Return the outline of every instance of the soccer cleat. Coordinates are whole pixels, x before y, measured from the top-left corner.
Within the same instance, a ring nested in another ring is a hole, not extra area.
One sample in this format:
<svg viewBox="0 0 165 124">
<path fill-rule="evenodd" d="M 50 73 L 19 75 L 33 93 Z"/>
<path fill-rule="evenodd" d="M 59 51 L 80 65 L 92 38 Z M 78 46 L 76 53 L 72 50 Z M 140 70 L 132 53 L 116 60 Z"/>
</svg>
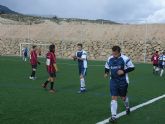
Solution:
<svg viewBox="0 0 165 124">
<path fill-rule="evenodd" d="M 48 87 L 43 83 L 41 86 L 45 89 Z"/>
<path fill-rule="evenodd" d="M 79 90 L 77 93 L 79 94 L 87 92 L 86 91 L 86 89 L 82 90 Z"/>
<path fill-rule="evenodd" d="M 127 108 L 126 111 L 126 115 L 129 115 L 130 113 L 130 108 Z"/>
<path fill-rule="evenodd" d="M 49 92 L 51 93 L 55 93 L 55 90 L 54 89 L 50 89 Z"/>
<path fill-rule="evenodd" d="M 116 123 L 117 121 L 116 117 L 114 116 L 113 116 L 109 119 L 109 123 Z"/>
<path fill-rule="evenodd" d="M 31 77 L 30 75 L 29 79 L 34 80 L 38 79 L 36 78 L 38 77 Z"/>
<path fill-rule="evenodd" d="M 30 76 L 29 79 L 33 80 L 33 77 Z"/>
</svg>

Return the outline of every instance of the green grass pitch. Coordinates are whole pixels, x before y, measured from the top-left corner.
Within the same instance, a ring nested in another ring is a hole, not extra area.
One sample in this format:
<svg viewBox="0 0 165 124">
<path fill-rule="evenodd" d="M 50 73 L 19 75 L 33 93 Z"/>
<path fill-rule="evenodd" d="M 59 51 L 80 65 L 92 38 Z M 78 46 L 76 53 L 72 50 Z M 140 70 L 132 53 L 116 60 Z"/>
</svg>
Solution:
<svg viewBox="0 0 165 124">
<path fill-rule="evenodd" d="M 65 60 L 59 59 L 57 62 L 59 68 L 59 72 L 57 74 L 57 79 L 55 83 L 55 87 L 58 91 L 54 94 L 52 94 L 42 88 L 41 85 L 47 78 L 47 72 L 46 74 L 45 64 L 42 63 L 38 68 L 37 73 L 37 80 L 33 81 L 28 79 L 31 72 L 31 68 L 28 62 L 24 62 L 18 57 L 4 57 L 0 56 L 0 124 L 94 124 L 107 118 L 110 116 L 109 104 L 110 100 L 109 89 L 109 80 L 103 78 L 104 70 L 104 61 L 89 61 L 89 65 L 87 77 L 87 87 L 88 91 L 84 94 L 76 94 L 79 89 L 79 80 L 77 67 L 76 63 L 72 60 Z M 136 70 L 130 74 L 130 83 L 128 91 L 128 94 L 130 98 L 130 103 L 131 107 L 140 104 L 165 93 L 165 77 L 154 76 L 152 73 L 152 65 L 146 64 L 136 64 Z M 128 116 L 124 116 L 118 119 L 118 124 L 165 124 L 165 99 L 156 102 L 133 112 Z M 120 112 L 124 110 L 123 102 L 119 99 L 119 107 L 118 111 Z M 44 58 L 40 60 L 44 63 Z M 96 66 L 101 65 L 103 66 Z"/>
</svg>

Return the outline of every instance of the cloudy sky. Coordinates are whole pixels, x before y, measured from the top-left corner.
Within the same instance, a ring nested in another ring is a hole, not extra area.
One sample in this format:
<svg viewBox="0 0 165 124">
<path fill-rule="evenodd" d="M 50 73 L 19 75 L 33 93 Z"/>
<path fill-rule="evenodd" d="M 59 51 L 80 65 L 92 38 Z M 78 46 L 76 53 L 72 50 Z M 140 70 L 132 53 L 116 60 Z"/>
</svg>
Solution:
<svg viewBox="0 0 165 124">
<path fill-rule="evenodd" d="M 165 0 L 0 0 L 0 4 L 9 7 L 9 8 L 18 12 L 26 14 L 41 15 L 57 15 L 58 17 L 75 18 L 96 19 L 105 19 L 117 21 L 120 20 L 125 20 L 135 22 L 141 20 L 147 20 L 148 22 L 152 22 L 157 23 L 161 22 L 165 23 Z"/>
</svg>

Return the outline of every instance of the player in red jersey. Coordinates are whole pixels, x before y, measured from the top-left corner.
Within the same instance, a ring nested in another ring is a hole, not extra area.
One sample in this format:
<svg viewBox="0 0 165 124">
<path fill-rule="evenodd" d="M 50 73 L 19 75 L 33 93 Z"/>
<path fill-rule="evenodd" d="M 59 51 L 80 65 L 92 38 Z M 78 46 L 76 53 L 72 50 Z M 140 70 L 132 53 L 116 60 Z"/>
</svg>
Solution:
<svg viewBox="0 0 165 124">
<path fill-rule="evenodd" d="M 40 63 L 37 58 L 37 51 L 36 53 L 37 49 L 37 46 L 34 45 L 32 48 L 31 52 L 30 53 L 30 63 L 32 68 L 32 72 L 30 77 L 29 78 L 29 79 L 34 80 L 37 78 L 35 76 L 37 68 L 37 64 L 41 64 Z"/>
<path fill-rule="evenodd" d="M 46 63 L 47 71 L 49 75 L 49 76 L 45 83 L 43 84 L 42 85 L 43 88 L 47 88 L 47 84 L 50 83 L 50 88 L 49 92 L 54 93 L 55 91 L 56 90 L 52 87 L 54 87 L 54 83 L 56 76 L 56 72 L 58 71 L 56 63 L 55 47 L 55 45 L 54 44 L 53 44 L 49 46 L 49 51 L 46 55 Z"/>
<path fill-rule="evenodd" d="M 155 74 L 159 71 L 158 67 L 159 59 L 159 55 L 157 50 L 153 55 L 151 59 L 151 60 L 153 64 L 153 74 Z"/>
</svg>

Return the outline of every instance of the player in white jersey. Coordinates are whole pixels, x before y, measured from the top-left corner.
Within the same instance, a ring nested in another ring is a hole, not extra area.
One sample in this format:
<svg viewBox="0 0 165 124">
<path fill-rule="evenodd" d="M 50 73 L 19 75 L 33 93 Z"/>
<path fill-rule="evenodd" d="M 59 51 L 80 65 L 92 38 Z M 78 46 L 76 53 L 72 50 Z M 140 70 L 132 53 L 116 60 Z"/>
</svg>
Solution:
<svg viewBox="0 0 165 124">
<path fill-rule="evenodd" d="M 164 50 L 162 55 L 160 55 L 159 59 L 159 63 L 160 73 L 160 77 L 162 77 L 164 72 L 165 62 L 165 52 Z"/>
<path fill-rule="evenodd" d="M 73 57 L 75 61 L 76 59 L 78 62 L 78 66 L 80 78 L 80 91 L 79 89 L 78 93 L 82 93 L 86 92 L 86 86 L 85 79 L 87 71 L 87 52 L 82 49 L 82 44 L 78 44 L 78 46 L 77 44 L 78 50 Z"/>
<path fill-rule="evenodd" d="M 110 87 L 111 101 L 110 105 L 111 111 L 111 117 L 109 121 L 111 122 L 115 122 L 116 121 L 117 111 L 117 105 L 118 107 L 117 101 L 118 97 L 121 97 L 124 102 L 126 109 L 126 114 L 129 114 L 130 112 L 129 104 L 129 100 L 127 96 L 128 83 L 129 83 L 128 77 L 128 73 L 134 70 L 135 69 L 134 65 L 131 61 L 127 56 L 123 55 L 120 53 L 121 49 L 119 46 L 113 46 L 112 51 L 112 56 L 109 57 L 108 60 L 105 65 L 105 77 L 107 77 L 110 72 Z"/>
</svg>

